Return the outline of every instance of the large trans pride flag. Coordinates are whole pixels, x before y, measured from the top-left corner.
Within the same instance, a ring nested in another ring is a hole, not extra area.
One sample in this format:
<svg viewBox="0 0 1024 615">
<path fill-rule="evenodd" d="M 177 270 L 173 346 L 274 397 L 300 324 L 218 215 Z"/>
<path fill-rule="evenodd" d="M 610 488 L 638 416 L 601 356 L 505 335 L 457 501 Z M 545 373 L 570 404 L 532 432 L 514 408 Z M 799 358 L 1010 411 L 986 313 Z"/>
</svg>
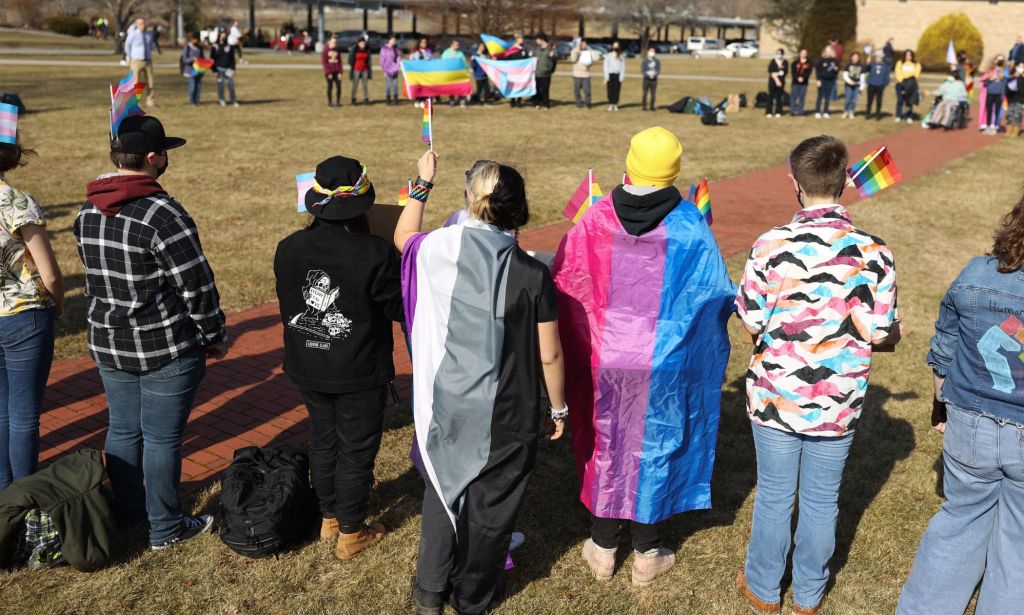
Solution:
<svg viewBox="0 0 1024 615">
<path fill-rule="evenodd" d="M 537 58 L 531 58 L 516 60 L 494 60 L 478 57 L 476 60 L 491 82 L 503 97 L 515 99 L 536 96 L 536 82 L 535 78 Z"/>
<path fill-rule="evenodd" d="M 610 195 L 593 206 L 567 234 L 553 264 L 554 280 L 559 292 L 560 333 L 566 360 L 566 383 L 574 450 L 581 482 L 581 500 L 595 516 L 656 523 L 682 511 L 710 508 L 710 486 L 719 419 L 721 388 L 730 348 L 726 326 L 736 294 L 714 236 L 698 209 L 684 200 L 655 229 L 637 238 L 626 233 L 616 216 Z"/>
</svg>

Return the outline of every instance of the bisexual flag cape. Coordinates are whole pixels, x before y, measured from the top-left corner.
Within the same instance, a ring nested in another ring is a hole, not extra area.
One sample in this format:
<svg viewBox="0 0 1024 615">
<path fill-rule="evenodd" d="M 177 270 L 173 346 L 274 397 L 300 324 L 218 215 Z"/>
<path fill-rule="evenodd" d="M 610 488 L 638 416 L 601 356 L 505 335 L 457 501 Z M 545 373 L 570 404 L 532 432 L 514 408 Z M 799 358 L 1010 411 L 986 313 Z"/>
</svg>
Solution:
<svg viewBox="0 0 1024 615">
<path fill-rule="evenodd" d="M 639 237 L 629 235 L 621 226 L 610 195 L 596 203 L 567 234 L 552 266 L 559 295 L 560 332 L 566 366 L 566 390 L 577 467 L 581 480 L 581 500 L 595 516 L 656 523 L 682 511 L 711 507 L 710 484 L 718 430 L 721 389 L 730 348 L 726 326 L 736 294 L 714 236 L 699 210 L 684 199 L 655 229 Z"/>
<path fill-rule="evenodd" d="M 416 436 L 412 459 L 442 499 L 453 525 L 469 499 L 478 527 L 491 527 L 493 509 L 513 510 L 517 507 L 535 456 L 536 440 L 540 426 L 542 383 L 538 353 L 537 323 L 557 320 L 556 294 L 547 268 L 517 247 L 514 237 L 472 218 L 462 216 L 450 226 L 410 238 L 402 256 L 402 282 L 413 367 L 413 408 Z"/>
</svg>

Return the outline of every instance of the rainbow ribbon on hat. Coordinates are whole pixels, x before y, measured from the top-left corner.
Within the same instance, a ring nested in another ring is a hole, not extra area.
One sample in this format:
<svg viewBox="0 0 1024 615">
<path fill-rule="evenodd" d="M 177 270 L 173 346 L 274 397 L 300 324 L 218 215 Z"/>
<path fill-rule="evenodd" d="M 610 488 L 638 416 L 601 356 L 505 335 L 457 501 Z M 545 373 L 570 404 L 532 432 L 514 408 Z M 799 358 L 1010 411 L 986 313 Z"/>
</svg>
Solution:
<svg viewBox="0 0 1024 615">
<path fill-rule="evenodd" d="M 345 198 L 364 195 L 369 191 L 370 185 L 367 175 L 367 168 L 364 164 L 362 168 L 362 172 L 357 182 L 352 186 L 343 186 L 333 189 L 323 188 L 313 177 L 311 189 L 315 192 L 325 197 L 313 205 L 320 206 L 326 205 L 332 198 Z"/>
</svg>

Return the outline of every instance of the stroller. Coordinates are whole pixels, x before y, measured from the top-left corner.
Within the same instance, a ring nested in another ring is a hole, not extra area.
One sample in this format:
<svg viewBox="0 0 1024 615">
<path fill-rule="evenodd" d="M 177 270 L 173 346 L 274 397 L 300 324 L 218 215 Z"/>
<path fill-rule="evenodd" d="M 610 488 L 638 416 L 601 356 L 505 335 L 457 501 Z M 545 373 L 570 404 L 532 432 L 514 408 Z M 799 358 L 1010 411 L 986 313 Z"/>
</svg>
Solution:
<svg viewBox="0 0 1024 615">
<path fill-rule="evenodd" d="M 940 108 L 940 105 L 943 101 L 941 96 L 937 96 L 933 102 L 931 108 L 928 113 L 922 121 L 922 126 L 926 128 L 941 128 L 946 131 L 957 129 L 963 129 L 967 126 L 969 114 L 969 102 L 965 100 L 958 101 L 955 105 L 950 105 Z"/>
</svg>

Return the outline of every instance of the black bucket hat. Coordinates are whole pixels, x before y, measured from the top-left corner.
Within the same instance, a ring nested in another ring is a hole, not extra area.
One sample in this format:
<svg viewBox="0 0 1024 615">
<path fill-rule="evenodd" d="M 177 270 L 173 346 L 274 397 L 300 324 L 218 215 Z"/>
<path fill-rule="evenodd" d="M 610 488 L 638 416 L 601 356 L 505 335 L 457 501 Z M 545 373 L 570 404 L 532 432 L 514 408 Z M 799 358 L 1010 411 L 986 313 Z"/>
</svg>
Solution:
<svg viewBox="0 0 1024 615">
<path fill-rule="evenodd" d="M 160 121 L 152 116 L 133 116 L 124 119 L 119 126 L 116 140 L 111 143 L 111 150 L 117 152 L 128 154 L 146 154 L 150 152 L 161 152 L 180 147 L 186 144 L 186 139 L 175 137 L 167 137 Z"/>
<path fill-rule="evenodd" d="M 369 210 L 375 201 L 375 191 L 366 173 L 366 167 L 356 160 L 336 155 L 319 163 L 316 168 L 313 187 L 306 192 L 305 199 L 306 208 L 313 215 L 320 219 L 339 221 L 355 218 Z"/>
</svg>

